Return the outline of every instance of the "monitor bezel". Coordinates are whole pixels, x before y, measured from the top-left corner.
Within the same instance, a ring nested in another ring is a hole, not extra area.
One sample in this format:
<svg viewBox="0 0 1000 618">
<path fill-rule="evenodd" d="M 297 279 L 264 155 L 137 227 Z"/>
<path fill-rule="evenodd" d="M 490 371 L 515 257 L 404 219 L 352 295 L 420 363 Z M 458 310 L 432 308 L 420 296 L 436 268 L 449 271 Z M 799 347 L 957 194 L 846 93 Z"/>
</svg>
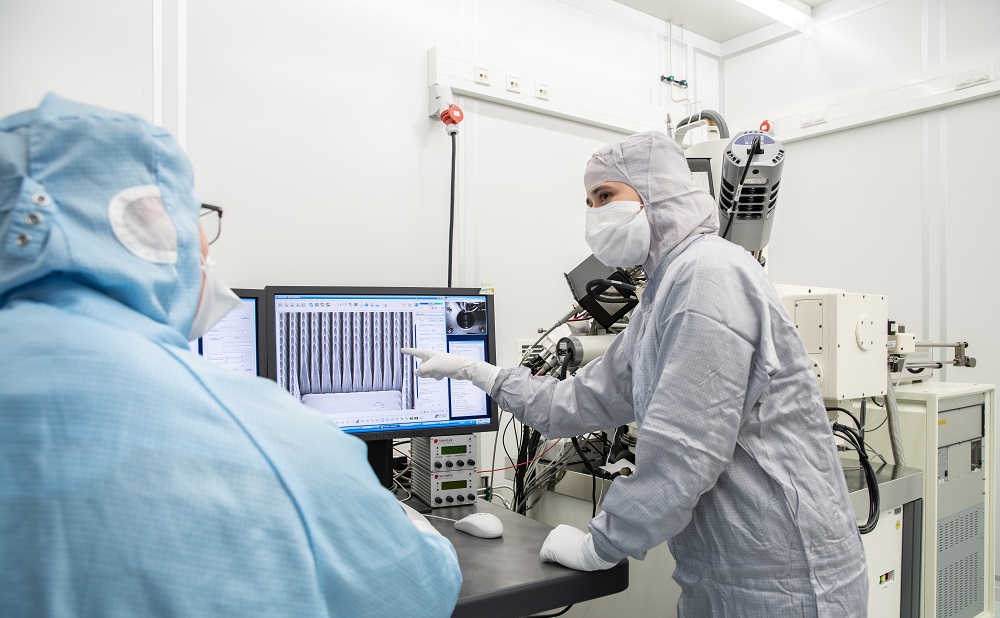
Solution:
<svg viewBox="0 0 1000 618">
<path fill-rule="evenodd" d="M 257 372 L 258 377 L 268 377 L 267 349 L 266 330 L 266 313 L 265 309 L 266 299 L 265 289 L 231 288 L 232 292 L 242 299 L 254 298 L 255 302 Z M 201 349 L 201 343 L 198 348 Z"/>
<path fill-rule="evenodd" d="M 277 355 L 271 351 L 276 349 L 275 306 L 275 296 L 284 294 L 303 295 L 381 295 L 478 296 L 485 297 L 487 305 L 487 362 L 496 365 L 496 332 L 494 310 L 494 298 L 492 294 L 485 294 L 478 288 L 401 287 L 317 286 L 266 286 L 265 290 L 266 302 L 266 347 L 268 360 L 267 377 L 277 383 Z M 403 439 L 414 437 L 455 435 L 498 431 L 499 422 L 499 409 L 495 400 L 487 394 L 490 419 L 488 424 L 372 432 L 344 432 L 367 442 Z"/>
</svg>

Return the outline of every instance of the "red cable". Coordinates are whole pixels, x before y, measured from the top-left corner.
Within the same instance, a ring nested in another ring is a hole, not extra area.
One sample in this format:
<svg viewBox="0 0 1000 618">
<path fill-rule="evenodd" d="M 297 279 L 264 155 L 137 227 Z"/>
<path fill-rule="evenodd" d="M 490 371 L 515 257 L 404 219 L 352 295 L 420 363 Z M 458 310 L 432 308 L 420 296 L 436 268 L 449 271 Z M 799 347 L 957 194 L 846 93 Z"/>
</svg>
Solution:
<svg viewBox="0 0 1000 618">
<path fill-rule="evenodd" d="M 476 473 L 483 473 L 499 471 L 514 468 L 532 463 L 536 461 L 546 454 L 550 450 L 563 440 L 562 439 L 558 439 L 549 447 L 535 458 L 526 462 L 502 468 L 490 470 L 481 470 Z"/>
</svg>

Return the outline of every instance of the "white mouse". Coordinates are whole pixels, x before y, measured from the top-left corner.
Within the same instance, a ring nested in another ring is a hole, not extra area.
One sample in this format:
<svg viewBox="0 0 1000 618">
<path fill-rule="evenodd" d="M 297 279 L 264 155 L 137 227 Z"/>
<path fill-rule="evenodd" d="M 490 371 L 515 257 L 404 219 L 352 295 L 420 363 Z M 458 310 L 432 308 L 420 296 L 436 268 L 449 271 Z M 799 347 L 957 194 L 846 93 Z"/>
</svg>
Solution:
<svg viewBox="0 0 1000 618">
<path fill-rule="evenodd" d="M 454 525 L 455 529 L 480 538 L 496 538 L 502 536 L 503 532 L 503 525 L 500 519 L 496 516 L 492 514 L 483 512 L 477 512 L 456 521 Z"/>
</svg>

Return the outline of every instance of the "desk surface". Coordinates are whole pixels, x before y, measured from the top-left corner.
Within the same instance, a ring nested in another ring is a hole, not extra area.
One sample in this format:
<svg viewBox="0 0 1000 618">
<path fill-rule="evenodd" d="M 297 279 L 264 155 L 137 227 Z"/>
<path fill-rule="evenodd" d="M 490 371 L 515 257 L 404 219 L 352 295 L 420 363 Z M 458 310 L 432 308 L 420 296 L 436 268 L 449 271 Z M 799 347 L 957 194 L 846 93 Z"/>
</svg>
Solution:
<svg viewBox="0 0 1000 618">
<path fill-rule="evenodd" d="M 504 536 L 494 539 L 481 539 L 455 530 L 453 522 L 428 516 L 428 521 L 455 546 L 464 581 L 453 617 L 525 616 L 620 592 L 628 587 L 628 561 L 624 560 L 608 571 L 582 572 L 539 560 L 539 550 L 552 527 L 482 500 L 473 505 L 431 509 L 414 497 L 406 503 L 427 515 L 458 519 L 475 512 L 489 512 L 499 517 L 504 525 Z"/>
<path fill-rule="evenodd" d="M 872 463 L 879 489 L 880 499 L 880 511 L 885 511 L 891 508 L 900 507 L 907 503 L 923 498 L 923 473 L 920 469 L 882 464 L 874 459 Z M 841 458 L 841 462 L 852 505 L 858 518 L 867 519 L 869 506 L 867 484 L 864 474 L 857 460 Z"/>
</svg>

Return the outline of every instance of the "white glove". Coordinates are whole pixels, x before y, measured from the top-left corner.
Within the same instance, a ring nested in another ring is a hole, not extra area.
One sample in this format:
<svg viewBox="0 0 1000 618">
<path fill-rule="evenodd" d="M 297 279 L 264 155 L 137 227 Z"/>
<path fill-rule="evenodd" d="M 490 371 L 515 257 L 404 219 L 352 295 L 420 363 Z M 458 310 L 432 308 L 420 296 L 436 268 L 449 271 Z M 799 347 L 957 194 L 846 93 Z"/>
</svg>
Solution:
<svg viewBox="0 0 1000 618">
<path fill-rule="evenodd" d="M 501 369 L 486 362 L 469 359 L 458 355 L 424 349 L 402 348 L 401 352 L 421 359 L 414 373 L 419 377 L 426 377 L 439 380 L 445 378 L 471 381 L 475 386 L 488 393 L 492 391 Z"/>
<path fill-rule="evenodd" d="M 603 559 L 598 555 L 594 547 L 592 535 L 584 532 L 572 526 L 561 524 L 552 530 L 544 542 L 540 552 L 540 557 L 543 561 L 556 562 L 573 569 L 584 571 L 606 570 L 615 566 L 618 562 L 610 562 Z"/>
</svg>

